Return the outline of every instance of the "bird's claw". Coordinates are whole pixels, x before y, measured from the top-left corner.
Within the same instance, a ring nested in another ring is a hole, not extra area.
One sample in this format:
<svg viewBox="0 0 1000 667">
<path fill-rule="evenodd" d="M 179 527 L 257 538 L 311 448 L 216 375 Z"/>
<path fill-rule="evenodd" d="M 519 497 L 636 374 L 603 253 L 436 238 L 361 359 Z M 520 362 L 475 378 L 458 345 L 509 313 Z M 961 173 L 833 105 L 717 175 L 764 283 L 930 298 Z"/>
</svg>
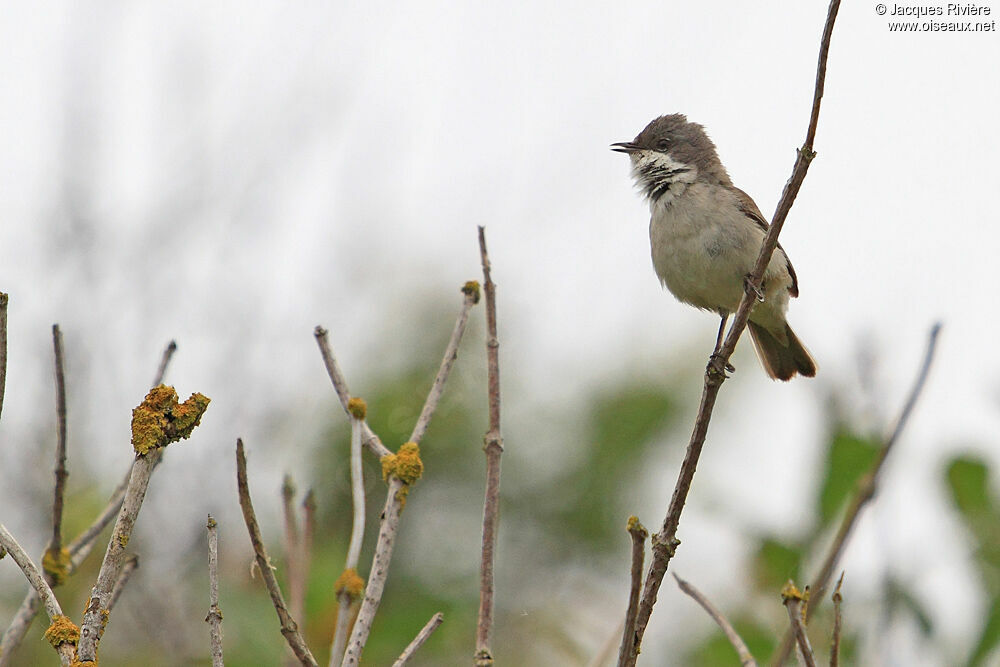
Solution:
<svg viewBox="0 0 1000 667">
<path fill-rule="evenodd" d="M 730 376 L 727 373 L 735 372 L 735 368 L 732 364 L 727 362 L 723 364 L 723 358 L 717 353 L 713 353 L 710 357 L 708 368 L 709 373 L 721 375 L 727 378 Z"/>
<path fill-rule="evenodd" d="M 748 274 L 744 276 L 744 286 L 745 292 L 752 295 L 759 302 L 764 302 L 765 296 L 763 289 L 755 285 L 751 281 L 751 276 Z"/>
</svg>

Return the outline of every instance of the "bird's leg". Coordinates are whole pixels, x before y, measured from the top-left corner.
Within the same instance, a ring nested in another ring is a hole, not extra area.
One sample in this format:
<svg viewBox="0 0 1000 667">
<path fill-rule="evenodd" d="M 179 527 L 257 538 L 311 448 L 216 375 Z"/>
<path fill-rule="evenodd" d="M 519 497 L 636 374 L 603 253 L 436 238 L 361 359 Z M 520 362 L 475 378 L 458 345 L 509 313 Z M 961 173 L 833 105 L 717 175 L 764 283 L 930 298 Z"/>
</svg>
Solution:
<svg viewBox="0 0 1000 667">
<path fill-rule="evenodd" d="M 710 358 L 709 365 L 712 370 L 719 373 L 726 371 L 731 373 L 735 371 L 735 367 L 730 363 L 726 363 L 723 369 L 721 366 L 721 360 L 720 353 L 723 343 L 725 328 L 729 315 L 727 312 L 720 312 L 720 325 L 714 350 Z"/>
<path fill-rule="evenodd" d="M 752 295 L 759 302 L 764 302 L 765 298 L 765 294 L 763 288 L 763 284 L 759 287 L 755 285 L 751 282 L 751 274 L 744 275 L 744 286 L 745 292 Z"/>
</svg>

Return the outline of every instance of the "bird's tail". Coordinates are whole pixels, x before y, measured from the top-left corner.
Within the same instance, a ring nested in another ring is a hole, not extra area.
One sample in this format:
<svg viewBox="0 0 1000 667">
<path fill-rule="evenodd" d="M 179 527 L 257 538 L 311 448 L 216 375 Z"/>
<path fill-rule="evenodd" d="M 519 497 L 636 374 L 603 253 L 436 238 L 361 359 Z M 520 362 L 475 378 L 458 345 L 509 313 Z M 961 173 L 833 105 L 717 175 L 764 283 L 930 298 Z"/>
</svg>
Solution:
<svg viewBox="0 0 1000 667">
<path fill-rule="evenodd" d="M 817 368 L 816 364 L 808 351 L 794 333 L 788 324 L 784 323 L 787 345 L 783 343 L 764 327 L 753 322 L 749 322 L 748 327 L 758 356 L 767 374 L 773 379 L 785 381 L 789 380 L 797 373 L 807 377 L 815 376 Z"/>
</svg>

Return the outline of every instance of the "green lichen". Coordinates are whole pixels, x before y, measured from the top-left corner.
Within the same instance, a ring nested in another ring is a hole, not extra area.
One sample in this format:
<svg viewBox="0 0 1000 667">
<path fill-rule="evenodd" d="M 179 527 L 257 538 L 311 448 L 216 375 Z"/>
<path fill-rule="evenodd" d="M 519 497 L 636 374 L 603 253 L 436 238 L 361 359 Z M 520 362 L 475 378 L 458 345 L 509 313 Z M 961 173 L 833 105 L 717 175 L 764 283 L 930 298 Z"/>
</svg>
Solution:
<svg viewBox="0 0 1000 667">
<path fill-rule="evenodd" d="M 146 455 L 152 450 L 182 439 L 188 438 L 199 423 L 210 401 L 209 398 L 199 393 L 192 394 L 184 403 L 179 403 L 175 390 L 170 386 L 160 385 L 151 390 L 140 405 L 133 410 L 132 423 L 132 445 L 137 454 Z"/>
<path fill-rule="evenodd" d="M 359 598 L 364 588 L 365 584 L 364 580 L 359 576 L 355 568 L 346 568 L 335 583 L 334 590 L 337 595 L 344 593 L 353 601 Z"/>
<path fill-rule="evenodd" d="M 80 635 L 80 629 L 65 615 L 55 616 L 50 625 L 44 634 L 44 638 L 55 648 L 65 643 L 77 645 Z"/>
<path fill-rule="evenodd" d="M 68 577 L 71 566 L 71 557 L 69 552 L 66 548 L 59 549 L 47 548 L 43 555 L 42 562 L 43 570 L 49 575 L 54 585 L 61 585 Z"/>
</svg>

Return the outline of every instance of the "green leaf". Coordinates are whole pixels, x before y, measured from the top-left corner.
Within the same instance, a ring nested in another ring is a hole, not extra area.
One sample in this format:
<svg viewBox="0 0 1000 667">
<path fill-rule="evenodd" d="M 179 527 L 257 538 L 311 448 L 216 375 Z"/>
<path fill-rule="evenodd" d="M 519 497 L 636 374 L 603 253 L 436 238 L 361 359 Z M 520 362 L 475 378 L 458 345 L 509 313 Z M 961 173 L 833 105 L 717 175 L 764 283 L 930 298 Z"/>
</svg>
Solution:
<svg viewBox="0 0 1000 667">
<path fill-rule="evenodd" d="M 761 541 L 753 562 L 753 571 L 758 589 L 766 591 L 778 591 L 784 583 L 791 579 L 798 579 L 802 557 L 802 553 L 799 547 L 783 543 L 773 538 L 765 537 Z"/>
<path fill-rule="evenodd" d="M 833 437 L 828 454 L 823 482 L 820 491 L 819 500 L 820 528 L 827 526 L 840 510 L 855 490 L 859 479 L 872 468 L 880 449 L 879 444 L 871 440 L 854 435 L 844 431 L 838 431 Z"/>
<path fill-rule="evenodd" d="M 994 598 L 988 615 L 984 623 L 983 628 L 976 646 L 968 662 L 969 667 L 973 667 L 983 664 L 984 659 L 988 658 L 992 650 L 1000 641 L 1000 599 Z"/>
<path fill-rule="evenodd" d="M 957 457 L 951 461 L 947 469 L 947 479 L 953 501 L 961 513 L 968 519 L 980 516 L 992 510 L 992 503 L 989 492 L 988 483 L 988 466 L 981 460 L 970 457 Z"/>
</svg>

